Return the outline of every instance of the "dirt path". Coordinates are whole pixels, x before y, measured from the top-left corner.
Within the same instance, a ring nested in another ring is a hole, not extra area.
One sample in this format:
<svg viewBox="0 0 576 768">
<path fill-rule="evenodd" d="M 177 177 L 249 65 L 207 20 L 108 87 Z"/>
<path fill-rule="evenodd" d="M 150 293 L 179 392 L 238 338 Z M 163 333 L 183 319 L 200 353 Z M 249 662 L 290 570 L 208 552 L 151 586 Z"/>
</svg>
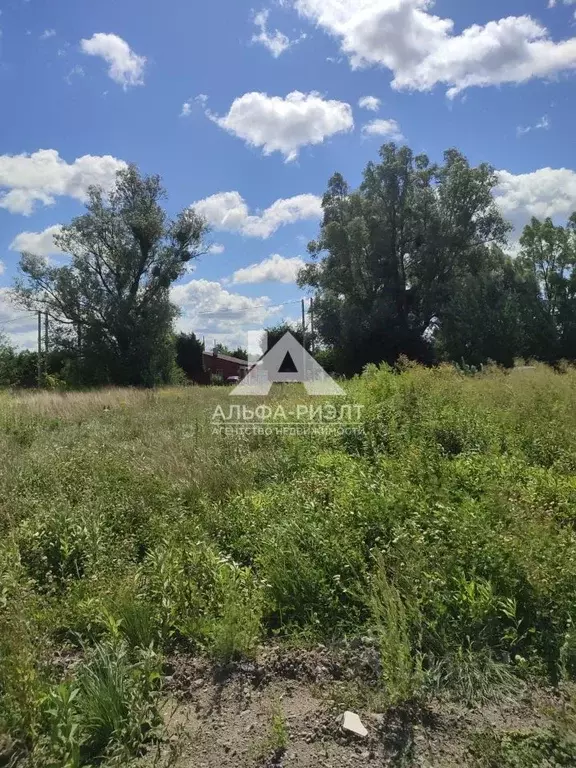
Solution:
<svg viewBox="0 0 576 768">
<path fill-rule="evenodd" d="M 279 766 L 286 768 L 342 768 L 388 766 L 430 768 L 461 768 L 476 765 L 469 750 L 473 735 L 488 730 L 524 730 L 549 725 L 549 712 L 560 705 L 559 696 L 551 691 L 526 692 L 520 700 L 471 708 L 434 700 L 425 708 L 391 712 L 385 715 L 359 704 L 357 683 L 363 679 L 354 664 L 348 668 L 324 650 L 289 653 L 270 648 L 257 662 L 216 669 L 202 660 L 179 656 L 171 661 L 166 685 L 171 694 L 165 708 L 168 735 L 166 743 L 153 750 L 144 761 L 147 766 L 173 766 L 177 768 L 251 768 Z M 357 712 L 369 734 L 363 738 L 344 733 L 337 719 L 347 707 Z"/>
</svg>

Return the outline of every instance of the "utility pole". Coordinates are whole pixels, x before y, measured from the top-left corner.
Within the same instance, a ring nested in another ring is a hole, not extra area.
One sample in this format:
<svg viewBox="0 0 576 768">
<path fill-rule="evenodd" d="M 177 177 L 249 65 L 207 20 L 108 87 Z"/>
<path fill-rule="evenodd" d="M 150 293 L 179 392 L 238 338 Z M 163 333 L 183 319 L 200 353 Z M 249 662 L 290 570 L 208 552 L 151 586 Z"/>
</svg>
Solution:
<svg viewBox="0 0 576 768">
<path fill-rule="evenodd" d="M 314 299 L 312 296 L 310 299 L 310 306 L 309 310 L 310 318 L 311 347 L 312 354 L 316 353 L 315 352 L 315 343 L 314 320 Z"/>
<path fill-rule="evenodd" d="M 306 330 L 305 307 L 305 302 L 304 297 L 301 301 L 302 321 L 302 336 L 303 358 L 303 370 L 306 371 Z"/>
<path fill-rule="evenodd" d="M 37 385 L 39 389 L 41 385 L 42 375 L 42 313 L 39 309 L 37 312 L 38 328 L 38 338 L 37 361 Z"/>
<path fill-rule="evenodd" d="M 45 311 L 44 316 L 44 339 L 45 357 L 44 366 L 46 376 L 48 373 L 48 365 L 49 343 L 49 318 L 48 311 Z"/>
</svg>

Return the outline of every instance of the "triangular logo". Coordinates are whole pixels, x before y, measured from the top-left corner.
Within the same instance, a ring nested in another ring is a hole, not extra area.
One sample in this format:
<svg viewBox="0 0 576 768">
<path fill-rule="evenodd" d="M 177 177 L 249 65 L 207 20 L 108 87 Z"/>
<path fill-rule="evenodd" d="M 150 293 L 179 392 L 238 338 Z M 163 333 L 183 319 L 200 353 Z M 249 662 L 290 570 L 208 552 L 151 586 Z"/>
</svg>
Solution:
<svg viewBox="0 0 576 768">
<path fill-rule="evenodd" d="M 324 370 L 291 333 L 287 332 L 259 361 L 255 363 L 246 376 L 229 394 L 236 396 L 260 396 L 268 394 L 273 383 L 299 382 L 303 384 L 308 394 L 314 396 L 345 396 L 345 392 Z M 293 363 L 286 370 L 287 360 Z"/>
<path fill-rule="evenodd" d="M 279 371 L 281 373 L 296 373 L 298 369 L 297 368 L 289 352 L 287 352 L 281 365 Z"/>
</svg>

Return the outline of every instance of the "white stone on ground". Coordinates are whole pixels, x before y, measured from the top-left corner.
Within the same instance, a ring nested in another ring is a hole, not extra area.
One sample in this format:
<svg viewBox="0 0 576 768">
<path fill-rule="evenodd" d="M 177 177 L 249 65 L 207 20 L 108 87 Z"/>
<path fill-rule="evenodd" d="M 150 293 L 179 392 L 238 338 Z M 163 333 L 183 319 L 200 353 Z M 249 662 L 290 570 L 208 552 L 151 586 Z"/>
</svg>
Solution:
<svg viewBox="0 0 576 768">
<path fill-rule="evenodd" d="M 364 738 L 368 735 L 368 731 L 362 723 L 359 716 L 355 713 L 350 711 L 345 711 L 340 718 L 340 725 L 343 730 L 359 737 Z"/>
</svg>

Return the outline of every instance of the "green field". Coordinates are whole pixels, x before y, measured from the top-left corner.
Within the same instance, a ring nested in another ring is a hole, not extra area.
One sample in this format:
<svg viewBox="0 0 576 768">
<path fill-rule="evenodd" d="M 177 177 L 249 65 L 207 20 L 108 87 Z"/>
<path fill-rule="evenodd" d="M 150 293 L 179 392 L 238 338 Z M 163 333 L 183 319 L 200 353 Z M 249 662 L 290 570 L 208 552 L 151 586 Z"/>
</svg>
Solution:
<svg viewBox="0 0 576 768">
<path fill-rule="evenodd" d="M 556 373 L 546 367 L 466 376 L 447 366 L 431 370 L 406 365 L 401 373 L 373 368 L 346 385 L 348 403 L 363 405 L 362 434 L 303 437 L 213 435 L 209 421 L 216 404 L 229 405 L 226 388 L 169 388 L 152 392 L 120 390 L 72 394 L 0 395 L 0 765 L 45 766 L 126 765 L 162 737 L 163 667 L 165 657 L 192 653 L 217 665 L 255 657 L 272 639 L 288 648 L 339 647 L 355 638 L 370 638 L 378 650 L 379 665 L 373 679 L 347 692 L 358 706 L 380 712 L 447 699 L 470 705 L 510 695 L 527 686 L 570 687 L 576 668 L 576 370 Z M 477 759 L 485 766 L 574 765 L 576 748 L 570 728 L 541 732 L 528 743 L 492 739 Z M 296 384 L 274 389 L 271 403 L 307 402 Z"/>
</svg>

